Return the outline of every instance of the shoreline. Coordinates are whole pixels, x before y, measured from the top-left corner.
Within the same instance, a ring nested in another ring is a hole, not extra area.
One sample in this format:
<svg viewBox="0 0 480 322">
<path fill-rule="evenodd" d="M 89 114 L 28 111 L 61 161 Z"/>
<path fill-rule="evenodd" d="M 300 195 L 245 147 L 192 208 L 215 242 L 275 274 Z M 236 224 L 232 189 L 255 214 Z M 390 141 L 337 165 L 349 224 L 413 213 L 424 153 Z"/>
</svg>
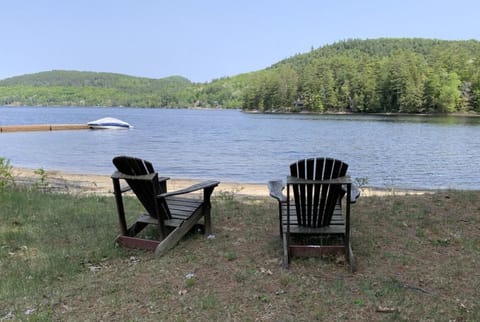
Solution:
<svg viewBox="0 0 480 322">
<path fill-rule="evenodd" d="M 45 181 L 53 191 L 83 194 L 98 194 L 102 195 L 113 194 L 113 188 L 112 181 L 109 175 L 89 174 L 79 174 L 56 170 L 45 170 L 44 175 Z M 228 194 L 255 197 L 268 197 L 268 190 L 266 184 L 245 183 L 225 182 L 220 182 L 219 186 L 214 190 L 214 195 Z M 32 185 L 41 183 L 42 176 L 35 173 L 35 169 L 12 167 L 12 174 L 16 183 L 22 185 Z M 186 179 L 170 178 L 167 182 L 168 190 L 173 191 L 185 188 L 196 183 L 203 181 L 202 179 Z"/>
<path fill-rule="evenodd" d="M 251 109 L 243 110 L 242 108 L 241 112 L 249 114 L 279 114 L 300 115 L 304 114 L 309 115 L 323 115 L 327 116 L 348 115 L 371 116 L 385 116 L 389 117 L 404 116 L 410 116 L 433 117 L 446 117 L 450 116 L 459 117 L 467 117 L 478 118 L 480 117 L 480 113 L 474 112 L 458 112 L 446 113 L 448 112 L 440 113 L 416 113 L 394 112 L 374 112 L 368 113 L 368 112 L 334 111 L 321 112 L 306 110 L 284 110 L 280 109 L 268 110 L 264 111 L 256 109 Z"/>
<path fill-rule="evenodd" d="M 25 186 L 38 184 L 42 184 L 42 178 L 50 190 L 56 192 L 64 192 L 76 194 L 87 194 L 108 195 L 113 194 L 113 188 L 112 181 L 109 175 L 89 174 L 79 174 L 56 170 L 45 170 L 43 175 L 35 173 L 35 169 L 17 167 L 12 166 L 12 174 L 16 183 Z M 214 191 L 214 196 L 235 196 L 259 198 L 270 197 L 268 191 L 267 184 L 253 183 L 220 182 L 219 186 Z M 426 194 L 442 191 L 442 189 L 422 190 L 394 188 L 384 188 L 364 187 L 360 189 L 361 191 L 361 196 L 385 196 L 389 195 Z M 169 192 L 185 188 L 203 180 L 199 179 L 186 179 L 170 178 L 167 183 Z"/>
</svg>

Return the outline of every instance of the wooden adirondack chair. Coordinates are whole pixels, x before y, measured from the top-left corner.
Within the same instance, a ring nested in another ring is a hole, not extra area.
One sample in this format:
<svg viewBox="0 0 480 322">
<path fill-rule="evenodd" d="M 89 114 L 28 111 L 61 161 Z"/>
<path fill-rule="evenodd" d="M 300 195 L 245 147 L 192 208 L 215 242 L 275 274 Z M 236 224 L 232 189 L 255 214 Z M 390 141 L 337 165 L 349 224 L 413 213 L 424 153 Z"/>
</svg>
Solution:
<svg viewBox="0 0 480 322">
<path fill-rule="evenodd" d="M 280 233 L 283 242 L 284 254 L 283 266 L 287 269 L 291 256 L 313 256 L 338 252 L 344 252 L 346 259 L 352 271 L 354 270 L 354 261 L 350 241 L 350 222 L 351 180 L 346 174 L 348 165 L 342 161 L 330 158 L 313 158 L 300 160 L 290 165 L 291 176 L 287 176 L 286 189 L 286 197 L 282 192 L 284 188 L 282 181 L 270 181 L 268 185 L 270 193 L 279 203 L 279 217 Z M 342 199 L 345 194 L 345 213 L 342 215 Z"/>
<path fill-rule="evenodd" d="M 187 188 L 172 192 L 167 192 L 167 177 L 158 177 L 151 163 L 145 160 L 126 156 L 120 156 L 113 159 L 113 163 L 117 169 L 111 176 L 113 185 L 121 231 L 121 235 L 117 237 L 116 242 L 124 247 L 145 249 L 155 251 L 155 255 L 160 256 L 179 242 L 181 238 L 195 226 L 200 226 L 207 236 L 211 234 L 210 197 L 214 189 L 219 183 L 218 181 L 206 181 Z M 128 227 L 124 207 L 122 194 L 130 190 L 133 191 L 148 213 L 139 217 L 133 224 Z M 149 224 L 159 225 L 159 240 L 153 240 L 134 237 Z M 180 197 L 180 196 L 203 189 L 203 199 Z M 128 185 L 125 189 L 121 187 L 120 180 L 126 181 Z M 203 218 L 203 225 L 198 222 Z"/>
</svg>

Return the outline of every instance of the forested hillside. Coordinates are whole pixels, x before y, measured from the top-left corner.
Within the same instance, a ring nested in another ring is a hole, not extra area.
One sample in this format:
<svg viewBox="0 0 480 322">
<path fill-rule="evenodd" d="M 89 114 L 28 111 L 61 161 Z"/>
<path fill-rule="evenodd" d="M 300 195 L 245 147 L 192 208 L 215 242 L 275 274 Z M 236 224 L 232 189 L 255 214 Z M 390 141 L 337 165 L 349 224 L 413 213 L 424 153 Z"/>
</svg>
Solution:
<svg viewBox="0 0 480 322">
<path fill-rule="evenodd" d="M 423 113 L 470 111 L 480 111 L 480 42 L 475 40 L 465 41 L 447 41 L 424 39 L 376 39 L 374 40 L 354 40 L 344 41 L 284 60 L 255 75 L 244 90 L 244 101 L 243 106 L 247 108 L 267 110 L 293 106 L 295 101 L 303 109 L 315 111 L 388 112 Z"/>
<path fill-rule="evenodd" d="M 53 71 L 15 77 L 0 81 L 0 105 L 60 105 L 85 106 L 187 107 L 197 106 L 253 109 L 263 111 L 362 112 L 421 113 L 480 112 L 480 42 L 476 40 L 462 41 L 448 41 L 429 39 L 383 39 L 342 41 L 285 59 L 264 70 L 218 79 L 208 83 L 192 83 L 188 79 L 178 76 L 159 79 L 142 78 L 108 73 L 62 71 Z"/>
<path fill-rule="evenodd" d="M 186 78 L 176 76 L 160 79 L 153 79 L 134 77 L 120 74 L 70 71 L 52 71 L 14 77 L 0 81 L 0 105 L 53 105 L 82 106 L 131 106 L 150 107 L 183 106 L 185 101 L 189 101 L 192 83 Z"/>
</svg>

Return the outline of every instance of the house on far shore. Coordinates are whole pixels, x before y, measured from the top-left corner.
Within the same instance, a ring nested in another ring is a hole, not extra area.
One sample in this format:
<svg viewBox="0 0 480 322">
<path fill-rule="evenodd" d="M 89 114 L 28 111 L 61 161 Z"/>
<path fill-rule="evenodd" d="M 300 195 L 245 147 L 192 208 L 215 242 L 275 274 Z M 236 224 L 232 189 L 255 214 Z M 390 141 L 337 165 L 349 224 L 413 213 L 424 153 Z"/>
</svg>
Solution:
<svg viewBox="0 0 480 322">
<path fill-rule="evenodd" d="M 298 109 L 302 109 L 304 107 L 303 102 L 302 100 L 298 99 L 294 102 L 294 108 Z"/>
</svg>

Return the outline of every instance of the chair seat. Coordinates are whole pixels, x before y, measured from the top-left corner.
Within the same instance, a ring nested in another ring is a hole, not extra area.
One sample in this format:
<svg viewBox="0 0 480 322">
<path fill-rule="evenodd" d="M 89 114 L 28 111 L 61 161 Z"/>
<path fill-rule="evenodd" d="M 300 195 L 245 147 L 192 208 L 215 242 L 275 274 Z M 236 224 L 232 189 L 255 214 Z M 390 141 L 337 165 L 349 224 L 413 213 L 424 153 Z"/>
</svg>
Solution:
<svg viewBox="0 0 480 322">
<path fill-rule="evenodd" d="M 203 205 L 203 200 L 195 199 L 191 198 L 171 197 L 166 198 L 168 203 L 171 216 L 171 218 L 164 221 L 164 225 L 171 227 L 177 227 L 179 226 Z M 158 224 L 158 219 L 148 214 L 144 214 L 138 218 L 136 222 L 140 222 L 148 224 Z"/>
<path fill-rule="evenodd" d="M 173 219 L 186 219 L 194 212 L 204 204 L 203 200 L 190 198 L 172 197 L 167 197 L 166 200 L 168 204 L 171 215 Z"/>
<path fill-rule="evenodd" d="M 326 235 L 344 235 L 346 231 L 345 225 L 333 225 L 322 227 L 314 228 L 310 227 L 298 226 L 299 225 L 293 226 L 291 224 L 290 229 L 290 234 L 305 234 L 314 235 L 316 234 L 321 235 L 319 234 Z M 283 230 L 287 231 L 287 227 L 285 224 Z"/>
<path fill-rule="evenodd" d="M 334 212 L 329 226 L 319 227 L 316 228 L 312 227 L 307 227 L 298 225 L 298 221 L 296 213 L 295 205 L 291 203 L 290 208 L 290 234 L 337 234 L 341 235 L 345 234 L 346 230 L 345 223 L 342 213 L 341 205 L 337 204 Z M 287 231 L 287 206 L 285 202 L 282 206 L 282 221 L 283 231 Z"/>
</svg>

